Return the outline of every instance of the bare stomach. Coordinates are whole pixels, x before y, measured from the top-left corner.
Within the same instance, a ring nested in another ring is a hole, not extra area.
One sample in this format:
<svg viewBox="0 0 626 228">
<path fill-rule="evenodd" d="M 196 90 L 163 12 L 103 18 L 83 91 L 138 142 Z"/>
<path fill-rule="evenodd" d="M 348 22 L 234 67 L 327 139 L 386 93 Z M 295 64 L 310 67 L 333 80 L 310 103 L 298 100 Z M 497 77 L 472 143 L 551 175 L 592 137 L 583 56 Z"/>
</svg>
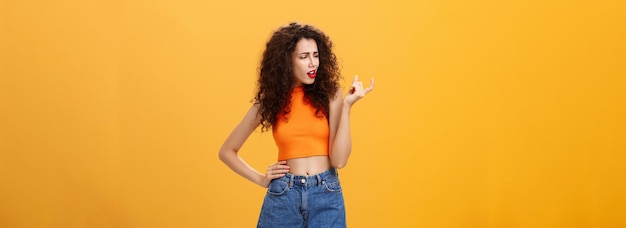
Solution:
<svg viewBox="0 0 626 228">
<path fill-rule="evenodd" d="M 308 176 L 313 175 L 329 170 L 332 166 L 328 156 L 311 156 L 313 157 L 297 158 L 287 160 L 287 164 L 290 168 L 289 173 L 296 175 Z"/>
</svg>

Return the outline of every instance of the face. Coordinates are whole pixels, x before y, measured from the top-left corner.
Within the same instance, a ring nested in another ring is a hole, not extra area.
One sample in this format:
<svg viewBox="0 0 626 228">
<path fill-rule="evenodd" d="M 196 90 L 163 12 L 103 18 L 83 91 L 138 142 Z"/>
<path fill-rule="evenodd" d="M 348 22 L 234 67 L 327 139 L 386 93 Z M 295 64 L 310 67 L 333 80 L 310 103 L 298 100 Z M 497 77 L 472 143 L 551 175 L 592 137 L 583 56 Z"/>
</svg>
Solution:
<svg viewBox="0 0 626 228">
<path fill-rule="evenodd" d="M 317 69 L 319 65 L 319 55 L 317 45 L 314 39 L 303 38 L 298 41 L 296 45 L 295 50 L 292 55 L 293 77 L 294 75 L 295 81 L 294 86 L 300 86 L 304 84 L 313 84 L 315 80 L 317 73 Z"/>
</svg>

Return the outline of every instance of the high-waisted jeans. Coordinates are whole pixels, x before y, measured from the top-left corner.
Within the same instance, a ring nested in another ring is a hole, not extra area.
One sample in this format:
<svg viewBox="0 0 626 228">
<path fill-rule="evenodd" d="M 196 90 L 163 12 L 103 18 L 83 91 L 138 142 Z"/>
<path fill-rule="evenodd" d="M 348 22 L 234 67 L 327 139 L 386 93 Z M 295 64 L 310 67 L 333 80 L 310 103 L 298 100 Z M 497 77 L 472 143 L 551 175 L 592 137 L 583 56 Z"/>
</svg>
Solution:
<svg viewBox="0 0 626 228">
<path fill-rule="evenodd" d="M 316 175 L 308 176 L 298 176 L 288 173 L 284 176 L 271 181 L 262 207 L 257 227 L 263 228 L 270 227 L 297 227 L 301 228 L 336 227 L 346 227 L 345 208 L 341 187 L 336 169 L 331 169 Z"/>
</svg>

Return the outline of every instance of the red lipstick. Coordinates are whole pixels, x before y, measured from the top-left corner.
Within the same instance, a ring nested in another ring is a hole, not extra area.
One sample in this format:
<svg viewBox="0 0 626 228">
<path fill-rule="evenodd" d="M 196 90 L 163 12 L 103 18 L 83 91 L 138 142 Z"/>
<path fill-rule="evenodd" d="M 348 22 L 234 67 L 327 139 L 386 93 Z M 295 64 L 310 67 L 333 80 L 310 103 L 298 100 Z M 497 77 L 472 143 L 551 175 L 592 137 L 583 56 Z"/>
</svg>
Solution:
<svg viewBox="0 0 626 228">
<path fill-rule="evenodd" d="M 312 70 L 312 71 L 307 72 L 307 75 L 311 78 L 315 78 L 316 76 L 316 70 Z"/>
</svg>

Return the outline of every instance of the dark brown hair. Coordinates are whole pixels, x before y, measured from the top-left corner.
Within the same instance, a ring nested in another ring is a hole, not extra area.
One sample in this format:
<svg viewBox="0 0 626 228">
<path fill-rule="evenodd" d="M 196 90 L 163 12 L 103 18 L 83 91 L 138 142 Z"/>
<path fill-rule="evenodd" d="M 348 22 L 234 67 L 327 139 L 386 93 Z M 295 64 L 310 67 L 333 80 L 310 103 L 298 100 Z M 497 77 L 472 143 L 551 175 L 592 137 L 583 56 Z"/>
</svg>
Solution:
<svg viewBox="0 0 626 228">
<path fill-rule="evenodd" d="M 324 116 L 328 118 L 329 101 L 336 93 L 339 86 L 339 69 L 336 57 L 332 51 L 333 45 L 329 37 L 320 30 L 310 25 L 304 25 L 297 23 L 290 23 L 289 25 L 281 27 L 275 31 L 267 43 L 264 51 L 259 69 L 258 90 L 254 101 L 259 104 L 259 115 L 261 118 L 262 132 L 268 130 L 277 122 L 277 115 L 281 114 L 286 117 L 289 112 L 291 93 L 295 80 L 293 75 L 292 56 L 298 41 L 304 38 L 316 40 L 319 56 L 319 65 L 317 71 L 317 75 L 313 84 L 309 85 L 303 85 L 305 97 L 316 109 L 316 115 L 320 117 Z"/>
</svg>

